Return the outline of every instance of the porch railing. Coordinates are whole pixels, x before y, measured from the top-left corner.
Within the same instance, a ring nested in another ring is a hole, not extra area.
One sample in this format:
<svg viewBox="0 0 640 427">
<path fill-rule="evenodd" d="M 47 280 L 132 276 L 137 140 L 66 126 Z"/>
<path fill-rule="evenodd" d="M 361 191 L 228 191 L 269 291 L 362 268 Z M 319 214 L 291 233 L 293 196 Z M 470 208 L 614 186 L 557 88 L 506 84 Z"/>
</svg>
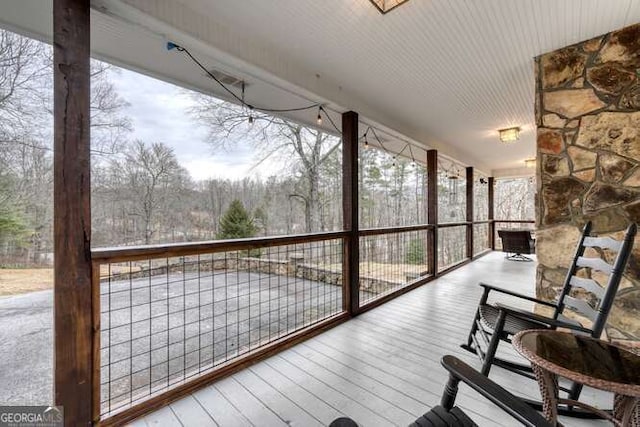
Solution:
<svg viewBox="0 0 640 427">
<path fill-rule="evenodd" d="M 108 425 L 129 420 L 263 356 L 348 318 L 346 271 L 348 267 L 344 249 L 348 236 L 347 231 L 292 236 L 93 250 L 93 270 L 95 370 L 94 387 L 94 419 Z M 358 285 L 361 311 L 432 279 L 434 275 L 428 266 L 430 237 L 438 228 L 445 239 L 448 231 L 471 225 L 462 224 L 424 225 L 359 230 L 360 272 Z M 471 258 L 461 256 L 458 262 L 463 263 Z"/>
<path fill-rule="evenodd" d="M 438 239 L 438 270 L 443 271 L 455 266 L 467 259 L 467 233 L 468 227 L 473 224 L 470 222 L 457 222 L 451 223 L 439 224 Z"/>
<path fill-rule="evenodd" d="M 96 373 L 94 395 L 94 417 L 103 420 L 122 414 L 130 419 L 141 406 L 149 407 L 162 401 L 168 393 L 182 392 L 195 380 L 211 377 L 274 346 L 344 314 L 342 258 L 345 232 L 284 237 L 234 240 L 202 243 L 98 250 L 93 252 L 94 340 Z"/>
<path fill-rule="evenodd" d="M 395 227 L 360 230 L 359 245 L 360 254 L 359 281 L 360 307 L 366 307 L 370 302 L 396 292 L 415 283 L 422 282 L 434 274 L 428 268 L 429 243 L 429 237 L 435 226 L 431 225 L 417 225 L 413 226 Z"/>
<path fill-rule="evenodd" d="M 488 220 L 482 220 L 480 221 L 475 221 L 472 226 L 473 238 L 472 251 L 474 257 L 492 248 L 492 243 L 490 240 L 490 233 L 492 221 Z"/>
<path fill-rule="evenodd" d="M 94 419 L 107 424 L 130 419 L 240 367 L 248 362 L 348 318 L 346 273 L 348 266 L 344 249 L 348 236 L 347 231 L 304 235 L 154 246 L 93 250 L 94 338 L 95 358 Z M 432 250 L 438 251 L 438 271 L 443 272 L 469 260 L 466 233 L 479 227 L 488 228 L 493 221 L 468 222 L 359 230 L 360 272 L 358 284 L 359 306 L 363 310 L 432 279 L 437 275 L 428 268 Z M 474 257 L 483 253 L 488 246 L 488 235 L 483 235 L 484 244 L 475 244 Z M 434 232 L 438 235 L 438 246 L 429 247 Z M 456 251 L 448 254 L 449 263 L 442 263 L 445 250 Z M 458 245 L 444 245 L 445 240 L 455 240 Z"/>
</svg>

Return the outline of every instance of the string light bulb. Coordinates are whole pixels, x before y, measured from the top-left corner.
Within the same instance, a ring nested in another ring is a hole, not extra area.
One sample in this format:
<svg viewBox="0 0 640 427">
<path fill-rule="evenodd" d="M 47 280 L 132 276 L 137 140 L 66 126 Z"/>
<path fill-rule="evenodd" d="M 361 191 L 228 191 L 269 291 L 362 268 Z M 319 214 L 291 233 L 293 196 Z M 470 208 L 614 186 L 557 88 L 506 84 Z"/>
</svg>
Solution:
<svg viewBox="0 0 640 427">
<path fill-rule="evenodd" d="M 241 100 L 243 107 L 244 108 L 248 108 L 249 112 L 248 121 L 249 127 L 252 127 L 254 123 L 253 108 L 252 106 L 248 105 L 245 101 L 245 90 L 246 86 L 244 81 L 242 81 L 242 83 L 241 90 L 242 88 Z"/>
<path fill-rule="evenodd" d="M 253 107 L 249 106 L 249 115 L 248 120 L 249 126 L 252 126 L 254 123 L 255 119 L 253 113 Z"/>
<path fill-rule="evenodd" d="M 411 145 L 407 144 L 408 146 L 411 157 L 412 163 L 411 161 L 411 166 L 415 168 L 417 167 L 415 159 Z"/>
<path fill-rule="evenodd" d="M 321 113 L 323 109 L 322 110 L 322 106 L 321 105 L 318 109 L 317 120 L 317 124 L 318 126 L 322 125 L 322 117 Z"/>
</svg>

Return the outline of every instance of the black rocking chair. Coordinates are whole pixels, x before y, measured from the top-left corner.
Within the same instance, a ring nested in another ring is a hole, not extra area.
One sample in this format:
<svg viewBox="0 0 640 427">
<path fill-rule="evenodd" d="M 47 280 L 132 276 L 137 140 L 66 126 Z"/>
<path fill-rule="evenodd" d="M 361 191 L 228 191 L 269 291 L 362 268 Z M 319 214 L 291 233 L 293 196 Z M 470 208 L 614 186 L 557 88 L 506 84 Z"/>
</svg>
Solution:
<svg viewBox="0 0 640 427">
<path fill-rule="evenodd" d="M 441 404 L 435 407 L 413 422 L 409 427 L 474 427 L 478 425 L 461 409 L 454 405 L 460 381 L 461 381 L 496 405 L 521 424 L 525 426 L 536 427 L 549 427 L 553 425 L 523 401 L 452 355 L 445 355 L 441 361 L 442 366 L 449 371 L 450 375 L 442 396 Z M 338 418 L 331 423 L 329 427 L 357 427 L 357 423 L 349 418 Z"/>
<path fill-rule="evenodd" d="M 478 355 L 482 363 L 481 374 L 488 375 L 493 364 L 530 378 L 534 378 L 530 365 L 521 364 L 495 357 L 500 340 L 511 344 L 511 337 L 521 330 L 566 328 L 576 333 L 599 338 L 603 331 L 625 268 L 629 258 L 637 230 L 636 224 L 632 224 L 627 228 L 623 241 L 617 241 L 609 237 L 600 238 L 591 236 L 591 222 L 585 225 L 557 302 L 553 303 L 482 283 L 479 284 L 484 288 L 467 342 L 461 347 Z M 546 317 L 529 311 L 517 309 L 498 303 L 488 304 L 489 295 L 492 291 L 535 303 L 554 309 L 553 317 Z M 592 258 L 583 256 L 586 248 L 593 248 L 598 253 L 602 255 L 605 250 L 609 253 L 615 253 L 615 259 L 612 266 L 600 257 Z M 581 390 L 580 384 L 573 384 L 571 388 L 559 387 L 573 400 L 578 400 Z M 585 325 L 564 316 L 570 310 L 589 320 L 589 324 Z M 609 277 L 604 288 L 594 280 L 592 274 L 595 270 Z M 579 411 L 574 408 L 559 408 L 559 412 L 580 417 Z M 571 292 L 574 288 L 581 288 L 583 297 Z M 539 402 L 531 402 L 536 408 Z"/>
<path fill-rule="evenodd" d="M 526 254 L 531 254 L 535 253 L 535 242 L 532 238 L 530 230 L 498 230 L 498 234 L 501 239 L 503 252 L 507 253 L 506 258 L 510 260 L 530 262 L 534 260 L 524 255 Z"/>
</svg>

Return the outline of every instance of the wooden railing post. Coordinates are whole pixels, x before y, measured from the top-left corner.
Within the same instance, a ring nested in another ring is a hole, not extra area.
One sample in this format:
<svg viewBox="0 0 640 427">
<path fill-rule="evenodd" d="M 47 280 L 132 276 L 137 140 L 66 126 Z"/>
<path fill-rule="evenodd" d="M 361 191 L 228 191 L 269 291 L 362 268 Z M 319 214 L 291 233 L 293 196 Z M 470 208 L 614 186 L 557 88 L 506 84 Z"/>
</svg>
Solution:
<svg viewBox="0 0 640 427">
<path fill-rule="evenodd" d="M 55 404 L 64 407 L 65 426 L 91 425 L 92 421 L 93 377 L 92 348 L 92 275 L 90 244 L 91 238 L 90 167 L 90 0 L 53 0 L 54 129 L 54 381 Z"/>
<path fill-rule="evenodd" d="M 351 315 L 355 315 L 359 310 L 359 214 L 358 200 L 358 114 L 352 111 L 342 114 L 343 162 L 343 186 L 342 190 L 343 204 L 343 226 L 348 235 L 345 241 L 343 253 L 343 276 L 344 280 L 343 289 L 343 307 Z"/>
<path fill-rule="evenodd" d="M 489 230 L 489 239 L 488 243 L 491 250 L 495 250 L 495 237 L 494 198 L 494 193 L 495 181 L 494 177 L 488 177 L 488 210 Z"/>
<path fill-rule="evenodd" d="M 473 258 L 474 252 L 474 224 L 473 226 L 474 218 L 474 171 L 473 167 L 466 167 L 466 221 L 470 223 L 466 228 L 466 255 L 468 259 Z"/>
<path fill-rule="evenodd" d="M 428 269 L 430 274 L 435 277 L 438 273 L 438 183 L 437 176 L 438 172 L 437 167 L 437 150 L 427 150 L 427 223 L 434 226 L 429 233 L 428 246 Z"/>
</svg>

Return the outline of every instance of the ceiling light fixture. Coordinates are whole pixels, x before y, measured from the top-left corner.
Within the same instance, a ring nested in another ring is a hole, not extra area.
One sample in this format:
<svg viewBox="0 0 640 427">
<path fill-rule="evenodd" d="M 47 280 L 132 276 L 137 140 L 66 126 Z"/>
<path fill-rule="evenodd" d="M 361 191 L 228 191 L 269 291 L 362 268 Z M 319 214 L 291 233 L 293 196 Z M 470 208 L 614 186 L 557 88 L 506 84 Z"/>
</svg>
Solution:
<svg viewBox="0 0 640 427">
<path fill-rule="evenodd" d="M 370 0 L 383 15 L 409 0 Z"/>
<path fill-rule="evenodd" d="M 512 143 L 518 140 L 519 138 L 520 127 L 514 127 L 514 128 L 501 129 L 499 132 L 500 140 L 504 143 Z"/>
</svg>

